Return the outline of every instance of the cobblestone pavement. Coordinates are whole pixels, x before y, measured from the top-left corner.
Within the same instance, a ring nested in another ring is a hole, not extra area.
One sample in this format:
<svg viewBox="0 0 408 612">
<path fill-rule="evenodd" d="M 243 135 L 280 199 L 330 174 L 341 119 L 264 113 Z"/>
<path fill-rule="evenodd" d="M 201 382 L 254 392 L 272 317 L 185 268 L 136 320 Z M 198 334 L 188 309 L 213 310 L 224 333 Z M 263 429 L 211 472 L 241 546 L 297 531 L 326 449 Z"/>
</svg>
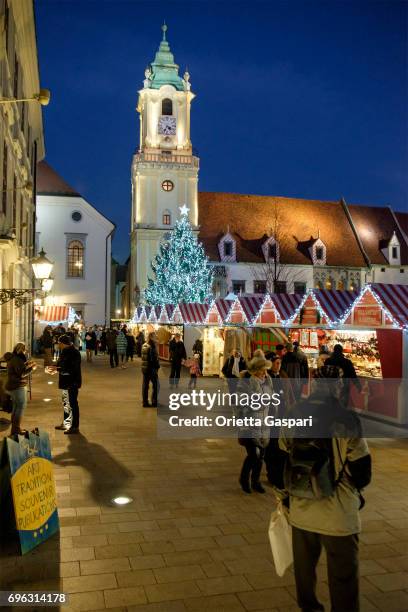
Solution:
<svg viewBox="0 0 408 612">
<path fill-rule="evenodd" d="M 102 610 L 138 612 L 270 611 L 289 612 L 296 609 L 293 573 L 281 578 L 276 577 L 266 532 L 274 500 L 269 489 L 266 495 L 241 493 L 237 480 L 244 450 L 233 440 L 159 440 L 156 436 L 155 409 L 142 409 L 140 399 L 140 365 L 135 361 L 126 370 L 110 369 L 105 356 L 98 356 L 92 364 L 84 364 L 84 386 L 80 393 L 81 436 L 65 436 L 54 428 L 62 416 L 56 379 L 40 372 L 35 374 L 33 396 L 26 413 L 25 427 L 41 426 L 50 433 L 54 455 L 61 533 L 22 558 L 12 543 L 3 546 L 0 556 L 0 585 L 2 589 L 27 590 L 62 590 L 70 594 L 70 604 L 61 610 Z M 361 536 L 361 602 L 363 612 L 382 610 L 390 612 L 408 611 L 408 440 L 376 440 L 371 442 L 374 459 L 374 481 L 366 493 L 367 504 L 363 512 L 364 527 Z M 133 497 L 133 503 L 123 508 L 111 507 L 110 500 L 120 492 Z M 328 592 L 323 558 L 319 570 L 321 599 L 327 603 Z"/>
</svg>

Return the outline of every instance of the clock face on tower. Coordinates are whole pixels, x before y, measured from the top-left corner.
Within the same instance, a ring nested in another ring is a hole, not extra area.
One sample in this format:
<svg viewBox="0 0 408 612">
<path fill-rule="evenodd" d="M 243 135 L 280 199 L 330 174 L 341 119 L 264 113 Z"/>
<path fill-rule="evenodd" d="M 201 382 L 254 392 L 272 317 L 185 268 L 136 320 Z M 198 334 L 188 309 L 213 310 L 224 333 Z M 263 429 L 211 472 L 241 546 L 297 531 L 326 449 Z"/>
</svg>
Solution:
<svg viewBox="0 0 408 612">
<path fill-rule="evenodd" d="M 158 124 L 158 133 L 165 135 L 176 135 L 176 118 L 171 116 L 164 115 L 160 117 Z"/>
</svg>

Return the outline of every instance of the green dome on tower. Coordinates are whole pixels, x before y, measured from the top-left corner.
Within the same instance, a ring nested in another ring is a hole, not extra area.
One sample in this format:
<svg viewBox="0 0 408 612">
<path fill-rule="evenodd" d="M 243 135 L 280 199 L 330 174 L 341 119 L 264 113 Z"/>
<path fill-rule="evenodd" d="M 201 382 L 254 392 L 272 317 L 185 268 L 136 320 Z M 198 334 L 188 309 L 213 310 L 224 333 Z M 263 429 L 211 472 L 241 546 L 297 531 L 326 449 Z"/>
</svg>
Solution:
<svg viewBox="0 0 408 612">
<path fill-rule="evenodd" d="M 162 29 L 163 37 L 158 50 L 156 53 L 154 61 L 150 65 L 150 74 L 146 75 L 149 81 L 149 88 L 158 89 L 164 85 L 172 85 L 178 90 L 184 90 L 184 80 L 178 75 L 179 66 L 174 63 L 174 57 L 170 49 L 169 43 L 166 38 L 167 25 L 163 24 Z"/>
</svg>

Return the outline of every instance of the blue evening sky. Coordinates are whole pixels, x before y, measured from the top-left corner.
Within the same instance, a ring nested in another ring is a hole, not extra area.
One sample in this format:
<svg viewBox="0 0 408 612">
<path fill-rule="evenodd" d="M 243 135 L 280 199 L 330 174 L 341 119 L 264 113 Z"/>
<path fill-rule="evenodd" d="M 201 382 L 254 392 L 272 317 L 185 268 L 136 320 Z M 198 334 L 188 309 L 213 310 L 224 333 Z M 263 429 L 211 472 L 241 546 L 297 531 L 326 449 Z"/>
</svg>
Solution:
<svg viewBox="0 0 408 612">
<path fill-rule="evenodd" d="M 192 141 L 201 159 L 199 190 L 262 194 L 336 200 L 344 196 L 347 202 L 390 205 L 399 210 L 407 210 L 408 193 L 407 100 L 407 6 L 406 2 L 356 1 L 218 2 L 205 1 L 36 0 L 37 33 L 42 86 L 52 89 L 52 101 L 44 111 L 47 161 L 77 190 L 117 225 L 113 254 L 123 262 L 129 253 L 130 195 L 130 167 L 132 155 L 138 144 L 138 119 L 135 107 L 147 63 L 152 61 L 161 37 L 160 25 L 166 19 L 170 45 L 182 74 L 187 64 L 195 97 L 192 110 Z"/>
</svg>

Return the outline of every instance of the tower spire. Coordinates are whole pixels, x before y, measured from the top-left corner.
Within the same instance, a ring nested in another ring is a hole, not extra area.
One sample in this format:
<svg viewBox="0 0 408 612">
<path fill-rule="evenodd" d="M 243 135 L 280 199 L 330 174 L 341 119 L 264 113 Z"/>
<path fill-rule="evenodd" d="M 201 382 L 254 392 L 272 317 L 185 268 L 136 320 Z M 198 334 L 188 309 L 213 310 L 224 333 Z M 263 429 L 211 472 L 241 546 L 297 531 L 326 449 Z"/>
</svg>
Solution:
<svg viewBox="0 0 408 612">
<path fill-rule="evenodd" d="M 161 25 L 161 27 L 163 34 L 162 40 L 165 41 L 166 41 L 166 33 L 167 29 L 168 29 L 166 24 L 164 20 L 162 27 Z"/>
</svg>

